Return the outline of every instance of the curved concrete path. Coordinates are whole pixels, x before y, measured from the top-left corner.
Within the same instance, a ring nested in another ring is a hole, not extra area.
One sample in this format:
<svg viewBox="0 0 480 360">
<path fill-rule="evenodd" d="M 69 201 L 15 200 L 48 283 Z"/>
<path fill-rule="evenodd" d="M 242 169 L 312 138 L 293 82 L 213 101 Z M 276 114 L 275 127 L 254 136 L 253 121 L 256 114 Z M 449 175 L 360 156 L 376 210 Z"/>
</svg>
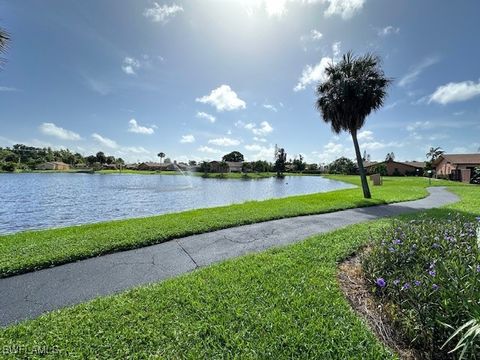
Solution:
<svg viewBox="0 0 480 360">
<path fill-rule="evenodd" d="M 440 187 L 428 188 L 430 195 L 424 199 L 394 204 L 353 209 L 323 214 L 290 218 L 237 227 L 178 239 L 155 245 L 88 259 L 51 268 L 2 279 L 0 279 L 0 325 L 4 326 L 26 319 L 34 318 L 45 312 L 80 303 L 101 296 L 116 293 L 139 285 L 156 282 L 182 274 L 203 266 L 249 253 L 261 251 L 271 247 L 291 244 L 313 235 L 330 231 L 349 225 L 380 218 L 429 209 L 458 201 L 457 196 Z"/>
</svg>

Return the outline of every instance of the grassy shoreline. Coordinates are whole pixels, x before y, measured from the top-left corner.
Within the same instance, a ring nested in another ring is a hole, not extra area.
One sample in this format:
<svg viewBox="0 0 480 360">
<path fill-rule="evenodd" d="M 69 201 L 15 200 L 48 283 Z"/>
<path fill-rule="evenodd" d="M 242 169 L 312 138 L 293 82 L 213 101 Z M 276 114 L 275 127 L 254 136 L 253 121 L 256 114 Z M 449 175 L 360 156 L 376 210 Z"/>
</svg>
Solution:
<svg viewBox="0 0 480 360">
<path fill-rule="evenodd" d="M 164 282 L 136 288 L 121 294 L 101 298 L 69 308 L 43 315 L 39 318 L 0 330 L 0 341 L 6 348 L 20 346 L 27 349 L 37 346 L 56 349 L 58 353 L 46 354 L 46 358 L 70 357 L 87 358 L 100 356 L 113 359 L 134 358 L 266 358 L 289 359 L 293 357 L 328 359 L 349 359 L 360 353 L 364 359 L 398 359 L 397 355 L 378 341 L 364 323 L 354 313 L 339 287 L 336 277 L 337 264 L 369 242 L 372 233 L 389 223 L 388 218 L 347 227 L 333 232 L 312 237 L 299 243 L 225 261 Z M 463 200 L 447 207 L 425 211 L 429 216 L 443 218 L 453 211 L 471 215 L 480 215 L 480 194 L 477 188 L 457 185 L 450 188 Z M 400 216 L 405 219 L 417 218 L 418 213 Z"/>
<path fill-rule="evenodd" d="M 427 195 L 428 180 L 421 178 L 390 178 L 384 180 L 384 186 L 372 188 L 373 199 L 363 199 L 359 188 L 261 201 L 252 201 L 240 204 L 193 210 L 149 217 L 106 222 L 47 230 L 29 231 L 8 235 L 0 236 L 0 278 L 109 253 L 146 246 L 163 242 L 176 238 L 232 227 L 283 218 L 323 213 L 353 208 L 418 199 Z M 329 178 L 359 185 L 359 179 L 355 176 L 330 176 Z M 434 185 L 453 185 L 449 181 L 434 181 Z"/>
</svg>

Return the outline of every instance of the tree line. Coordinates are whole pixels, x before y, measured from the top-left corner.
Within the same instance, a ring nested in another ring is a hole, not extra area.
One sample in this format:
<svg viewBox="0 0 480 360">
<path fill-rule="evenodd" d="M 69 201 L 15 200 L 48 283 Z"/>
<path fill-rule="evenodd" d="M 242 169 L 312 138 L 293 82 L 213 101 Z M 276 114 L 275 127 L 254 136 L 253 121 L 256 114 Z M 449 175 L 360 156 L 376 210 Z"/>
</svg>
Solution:
<svg viewBox="0 0 480 360">
<path fill-rule="evenodd" d="M 105 165 L 124 165 L 124 159 L 107 155 L 103 152 L 98 152 L 94 155 L 84 156 L 77 152 L 73 152 L 68 149 L 55 150 L 49 147 L 39 148 L 21 144 L 17 144 L 10 147 L 0 148 L 0 169 L 4 171 L 27 170 L 33 170 L 39 165 L 46 162 L 62 162 L 75 167 L 85 167 L 92 168 L 101 167 Z"/>
</svg>

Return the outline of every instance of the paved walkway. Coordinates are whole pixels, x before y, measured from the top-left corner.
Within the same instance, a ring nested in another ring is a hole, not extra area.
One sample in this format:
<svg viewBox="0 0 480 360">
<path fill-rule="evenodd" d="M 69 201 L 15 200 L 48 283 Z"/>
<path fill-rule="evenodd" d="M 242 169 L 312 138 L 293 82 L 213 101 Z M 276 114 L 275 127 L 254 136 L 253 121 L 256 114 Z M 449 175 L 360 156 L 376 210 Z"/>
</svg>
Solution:
<svg viewBox="0 0 480 360">
<path fill-rule="evenodd" d="M 216 262 L 254 252 L 258 252 L 272 247 L 290 244 L 304 239 L 315 234 L 323 233 L 349 225 L 379 218 L 437 207 L 458 201 L 455 195 L 440 187 L 428 188 L 430 195 L 424 199 L 394 204 L 346 210 L 338 212 L 270 221 L 181 238 L 160 244 L 98 257 L 7 278 L 0 280 L 0 325 L 3 326 L 26 319 L 34 318 L 45 312 L 80 303 L 101 296 L 116 293 L 140 285 L 167 279 Z"/>
</svg>

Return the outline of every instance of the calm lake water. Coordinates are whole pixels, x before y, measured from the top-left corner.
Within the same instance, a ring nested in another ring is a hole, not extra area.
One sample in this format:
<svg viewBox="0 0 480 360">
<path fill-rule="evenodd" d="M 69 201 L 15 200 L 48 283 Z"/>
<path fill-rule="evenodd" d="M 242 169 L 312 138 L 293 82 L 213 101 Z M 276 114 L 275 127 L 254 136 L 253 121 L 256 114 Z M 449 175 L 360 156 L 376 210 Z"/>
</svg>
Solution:
<svg viewBox="0 0 480 360">
<path fill-rule="evenodd" d="M 206 179 L 194 176 L 160 175 L 102 175 L 55 173 L 49 174 L 29 173 L 24 174 L 0 174 L 0 233 L 11 233 L 24 230 L 66 226 L 110 220 L 145 216 L 243 202 L 249 200 L 258 200 L 329 191 L 354 187 L 352 185 L 315 176 L 293 176 L 282 179 L 271 178 L 255 180 L 236 180 Z"/>
</svg>

